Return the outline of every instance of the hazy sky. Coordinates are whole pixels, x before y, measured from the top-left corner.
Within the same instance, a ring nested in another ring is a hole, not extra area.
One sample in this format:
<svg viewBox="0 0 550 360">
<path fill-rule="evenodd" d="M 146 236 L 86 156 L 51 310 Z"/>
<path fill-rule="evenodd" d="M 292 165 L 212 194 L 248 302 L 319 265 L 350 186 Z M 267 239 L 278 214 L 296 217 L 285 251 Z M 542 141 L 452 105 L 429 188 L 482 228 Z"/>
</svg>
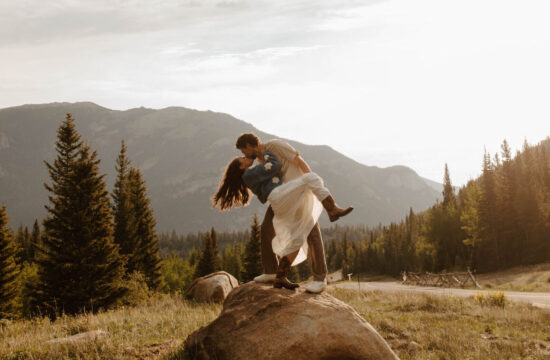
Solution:
<svg viewBox="0 0 550 360">
<path fill-rule="evenodd" d="M 59 101 L 91 101 L 111 109 L 178 106 L 229 113 L 267 132 L 311 144 L 326 144 L 364 164 L 384 167 L 399 164 L 410 166 L 422 176 L 442 182 L 444 163 L 448 163 L 454 185 L 460 185 L 479 174 L 484 147 L 493 154 L 505 137 L 514 149 L 519 149 L 524 139 L 535 144 L 550 134 L 550 2 L 525 0 L 400 0 L 340 1 L 319 0 L 151 1 L 94 0 L 90 1 L 0 0 L 0 107 Z"/>
</svg>

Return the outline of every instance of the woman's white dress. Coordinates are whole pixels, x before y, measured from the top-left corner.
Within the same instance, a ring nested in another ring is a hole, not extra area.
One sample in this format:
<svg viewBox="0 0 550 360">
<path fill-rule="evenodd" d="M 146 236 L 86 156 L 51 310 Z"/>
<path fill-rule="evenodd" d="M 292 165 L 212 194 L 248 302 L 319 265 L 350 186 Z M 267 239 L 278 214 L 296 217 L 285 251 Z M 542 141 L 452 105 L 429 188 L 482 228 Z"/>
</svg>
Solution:
<svg viewBox="0 0 550 360">
<path fill-rule="evenodd" d="M 299 252 L 292 264 L 293 267 L 307 259 L 307 252 L 308 248 L 307 237 L 318 220 L 323 208 L 322 204 L 317 197 L 323 198 L 328 194 L 328 190 L 324 188 L 322 179 L 316 173 L 307 173 L 293 180 L 291 180 L 273 189 L 268 198 L 274 212 L 273 223 L 274 229 L 276 234 L 272 241 L 272 248 L 274 253 L 282 257 L 291 253 L 299 249 Z M 317 193 L 316 197 L 313 191 Z"/>
</svg>

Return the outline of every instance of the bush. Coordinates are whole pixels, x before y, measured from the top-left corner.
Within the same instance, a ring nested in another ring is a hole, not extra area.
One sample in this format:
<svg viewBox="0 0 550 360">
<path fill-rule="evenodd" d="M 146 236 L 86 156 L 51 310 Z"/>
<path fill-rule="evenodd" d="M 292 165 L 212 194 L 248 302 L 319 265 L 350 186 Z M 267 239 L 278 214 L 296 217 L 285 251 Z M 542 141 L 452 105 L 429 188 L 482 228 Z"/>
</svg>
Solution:
<svg viewBox="0 0 550 360">
<path fill-rule="evenodd" d="M 161 273 L 162 277 L 160 289 L 165 292 L 173 293 L 178 292 L 184 292 L 191 283 L 193 279 L 193 275 L 195 270 L 193 266 L 190 265 L 188 261 L 178 256 L 174 256 L 172 255 L 165 259 L 161 263 Z"/>
<path fill-rule="evenodd" d="M 154 294 L 149 288 L 147 284 L 145 275 L 138 271 L 133 271 L 128 277 L 128 278 L 122 281 L 122 286 L 128 289 L 128 292 L 122 298 L 118 299 L 114 306 L 118 307 L 123 306 L 134 306 L 144 302 L 150 298 Z"/>
<path fill-rule="evenodd" d="M 481 292 L 474 296 L 474 301 L 482 306 L 491 306 L 504 307 L 508 301 L 508 300 L 503 292 L 488 292 L 486 295 Z"/>
</svg>

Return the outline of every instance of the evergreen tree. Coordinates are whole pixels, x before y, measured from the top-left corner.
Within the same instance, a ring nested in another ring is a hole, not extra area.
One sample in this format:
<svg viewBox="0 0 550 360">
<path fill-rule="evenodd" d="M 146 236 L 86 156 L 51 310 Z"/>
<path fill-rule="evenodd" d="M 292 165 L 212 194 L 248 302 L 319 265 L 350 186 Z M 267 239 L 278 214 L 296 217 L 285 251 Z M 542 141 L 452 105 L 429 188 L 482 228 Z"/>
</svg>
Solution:
<svg viewBox="0 0 550 360">
<path fill-rule="evenodd" d="M 98 174 L 99 160 L 95 151 L 91 154 L 89 146 L 83 145 L 77 132 L 71 115 L 67 114 L 66 118 L 58 130 L 58 138 L 56 142 L 57 156 L 52 165 L 45 161 L 52 181 L 51 185 L 45 184 L 46 189 L 51 192 L 49 199 L 51 204 L 45 206 L 49 215 L 43 220 L 44 234 L 41 246 L 37 248 L 40 253 L 37 260 L 40 269 L 38 282 L 33 290 L 33 312 L 37 310 L 54 318 L 61 311 L 68 314 L 74 314 L 83 310 L 92 311 L 109 307 L 112 303 L 125 294 L 126 289 L 121 286 L 121 279 L 124 272 L 124 264 L 118 252 L 118 247 L 113 240 L 112 216 L 109 205 L 109 200 L 103 175 Z"/>
<path fill-rule="evenodd" d="M 244 257 L 243 262 L 244 272 L 242 276 L 244 282 L 252 281 L 254 277 L 259 275 L 263 273 L 263 268 L 261 258 L 261 249 L 260 226 L 258 219 L 255 214 L 252 219 L 252 223 L 250 227 L 250 235 L 245 247 Z"/>
<path fill-rule="evenodd" d="M 450 176 L 448 168 L 447 163 L 445 163 L 444 177 L 443 188 L 443 207 L 445 208 L 452 207 L 450 206 L 456 207 L 456 198 L 455 194 L 454 189 L 451 183 Z"/>
<path fill-rule="evenodd" d="M 153 289 L 157 289 L 160 283 L 161 275 L 161 269 L 159 252 L 158 239 L 155 229 L 156 224 L 147 194 L 146 186 L 139 169 L 131 168 L 128 174 L 128 183 L 133 224 L 135 234 L 135 238 L 134 242 L 135 246 L 131 255 L 136 266 L 136 270 L 140 271 L 145 275 L 149 288 Z M 220 266 L 218 261 L 217 268 Z"/>
<path fill-rule="evenodd" d="M 214 243 L 217 242 L 217 236 L 215 231 L 212 227 L 212 232 L 207 232 L 203 240 L 203 248 L 195 273 L 195 278 L 198 277 L 204 276 L 219 270 L 220 269 L 221 261 L 219 254 L 217 251 L 217 244 Z"/>
<path fill-rule="evenodd" d="M 28 227 L 20 225 L 15 236 L 15 245 L 17 250 L 16 261 L 18 264 L 22 264 L 25 261 L 31 261 L 31 253 L 32 249 L 31 240 L 31 235 L 29 232 Z"/>
<path fill-rule="evenodd" d="M 517 262 L 518 246 L 517 238 L 521 235 L 517 231 L 518 227 L 517 220 L 516 208 L 514 199 L 518 190 L 516 176 L 513 166 L 510 147 L 505 139 L 501 146 L 502 163 L 501 167 L 497 173 L 496 183 L 497 189 L 497 214 L 495 214 L 498 218 L 498 230 L 503 246 L 503 253 L 504 263 L 509 264 L 513 264 Z"/>
<path fill-rule="evenodd" d="M 482 240 L 481 235 L 481 227 L 480 222 L 479 209 L 481 198 L 481 193 L 478 184 L 474 181 L 470 181 L 467 185 L 469 190 L 467 192 L 463 209 L 461 215 L 462 228 L 467 236 L 462 242 L 469 248 L 469 257 L 468 262 L 470 267 L 474 269 L 477 267 L 477 259 L 476 254 Z"/>
<path fill-rule="evenodd" d="M 483 247 L 481 257 L 485 259 L 484 264 L 479 264 L 482 269 L 497 269 L 502 263 L 502 251 L 497 233 L 498 226 L 495 215 L 497 208 L 497 196 L 495 170 L 489 154 L 485 151 L 483 163 L 483 171 L 480 180 L 480 184 L 481 196 L 479 206 L 479 214 L 482 231 L 481 237 L 484 239 L 485 246 Z"/>
<path fill-rule="evenodd" d="M 119 251 L 126 261 L 126 271 L 127 275 L 139 269 L 139 253 L 136 251 L 139 247 L 138 239 L 136 235 L 135 219 L 130 198 L 130 191 L 128 183 L 128 175 L 130 162 L 126 155 L 127 147 L 122 139 L 120 152 L 117 159 L 115 168 L 117 172 L 117 176 L 112 194 L 113 204 L 112 206 L 114 218 L 114 240 L 119 246 Z"/>
<path fill-rule="evenodd" d="M 19 308 L 17 300 L 19 292 L 17 286 L 17 278 L 19 269 L 16 263 L 16 257 L 17 251 L 12 232 L 8 226 L 9 218 L 7 214 L 5 204 L 0 209 L 0 319 L 5 318 L 13 318 L 18 317 Z"/>
<path fill-rule="evenodd" d="M 37 219 L 35 219 L 35 220 L 31 234 L 31 249 L 30 253 L 31 261 L 35 261 L 36 253 L 36 248 L 40 246 L 41 242 L 41 232 L 39 224 Z"/>
</svg>

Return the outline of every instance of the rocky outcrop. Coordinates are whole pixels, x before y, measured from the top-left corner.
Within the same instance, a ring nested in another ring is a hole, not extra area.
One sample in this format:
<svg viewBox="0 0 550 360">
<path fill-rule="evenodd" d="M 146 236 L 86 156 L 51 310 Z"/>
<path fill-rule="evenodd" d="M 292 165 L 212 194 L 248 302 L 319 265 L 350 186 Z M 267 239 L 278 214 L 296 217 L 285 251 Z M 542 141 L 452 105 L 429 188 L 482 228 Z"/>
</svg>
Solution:
<svg viewBox="0 0 550 360">
<path fill-rule="evenodd" d="M 226 297 L 233 289 L 239 285 L 237 279 L 230 274 L 224 271 L 219 271 L 196 279 L 189 287 L 185 294 L 186 298 L 201 301 L 223 302 Z"/>
<path fill-rule="evenodd" d="M 353 308 L 326 293 L 310 294 L 300 288 L 295 291 L 284 289 L 274 289 L 271 285 L 249 282 L 233 290 L 225 300 L 222 311 L 218 318 L 208 325 L 190 334 L 186 340 L 185 347 L 190 359 L 234 359 L 245 360 L 249 359 L 308 360 L 394 359 L 398 359 L 387 343 L 368 322 L 363 319 Z"/>
</svg>

